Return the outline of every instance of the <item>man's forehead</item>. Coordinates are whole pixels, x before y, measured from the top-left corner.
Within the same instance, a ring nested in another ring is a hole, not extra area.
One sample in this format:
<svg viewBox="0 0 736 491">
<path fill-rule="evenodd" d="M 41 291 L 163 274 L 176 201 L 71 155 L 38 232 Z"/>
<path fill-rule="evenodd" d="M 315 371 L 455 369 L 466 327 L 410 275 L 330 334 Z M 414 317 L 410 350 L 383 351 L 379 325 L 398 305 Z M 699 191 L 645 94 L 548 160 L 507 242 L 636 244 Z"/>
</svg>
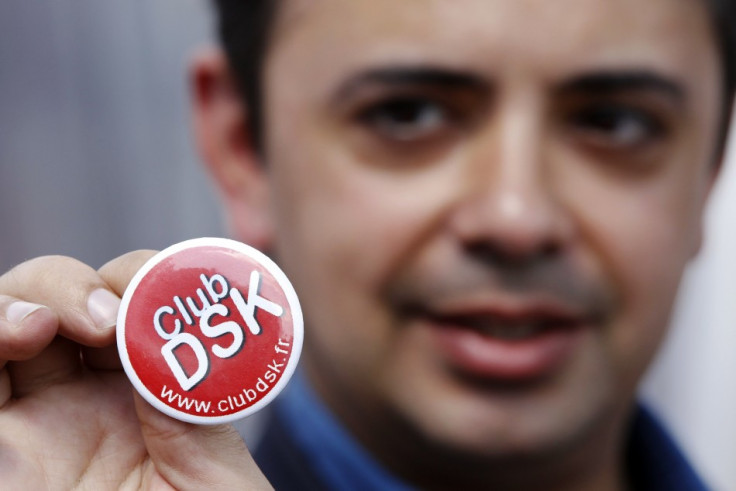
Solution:
<svg viewBox="0 0 736 491">
<path fill-rule="evenodd" d="M 653 47 L 657 39 L 667 40 L 670 51 L 687 50 L 689 34 L 707 32 L 711 30 L 706 4 L 703 0 L 586 0 L 513 0 L 358 0 L 281 0 L 274 39 L 307 29 L 323 33 L 324 38 L 369 42 L 376 45 L 390 44 L 396 49 L 413 42 L 426 42 L 453 49 L 457 43 L 467 44 L 471 38 L 483 45 L 483 40 L 495 43 L 498 53 L 522 45 L 535 48 L 542 55 L 577 54 L 601 48 L 604 44 L 615 45 L 619 51 L 632 44 L 642 51 L 642 40 L 648 40 Z"/>
<path fill-rule="evenodd" d="M 412 62 L 486 71 L 490 73 L 535 70 L 534 74 L 557 82 L 571 73 L 602 69 L 652 69 L 674 77 L 711 71 L 718 65 L 714 38 L 705 0 L 558 0 L 551 2 L 544 0 L 353 0 L 284 0 L 274 36 L 275 46 L 292 40 L 294 45 L 306 46 L 301 57 L 305 63 L 314 63 L 314 69 L 332 70 L 339 66 L 346 71 L 362 70 L 366 66 Z"/>
<path fill-rule="evenodd" d="M 636 30 L 639 25 L 660 28 L 687 29 L 687 24 L 708 19 L 707 0 L 649 0 L 645 3 L 638 0 L 557 0 L 553 2 L 545 0 L 418 0 L 290 0 L 270 0 L 278 5 L 278 27 L 295 27 L 301 21 L 312 21 L 320 17 L 333 27 L 352 25 L 357 19 L 362 25 L 388 28 L 413 25 L 442 30 L 444 26 L 451 28 L 459 23 L 482 26 L 484 31 L 504 31 L 512 20 L 512 26 L 546 25 L 550 29 L 560 26 L 577 33 L 600 30 L 601 25 L 617 25 L 629 30 Z M 529 31 L 521 34 L 533 37 L 539 33 Z M 592 29 L 591 23 L 598 27 Z"/>
</svg>

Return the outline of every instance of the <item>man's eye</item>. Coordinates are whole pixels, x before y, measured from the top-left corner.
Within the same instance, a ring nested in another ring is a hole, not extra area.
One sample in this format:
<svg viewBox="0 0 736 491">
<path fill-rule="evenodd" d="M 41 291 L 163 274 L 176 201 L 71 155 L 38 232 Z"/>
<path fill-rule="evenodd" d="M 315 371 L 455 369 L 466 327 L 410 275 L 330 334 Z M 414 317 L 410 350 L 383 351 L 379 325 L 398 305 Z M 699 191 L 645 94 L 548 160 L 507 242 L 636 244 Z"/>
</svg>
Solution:
<svg viewBox="0 0 736 491">
<path fill-rule="evenodd" d="M 613 148 L 633 148 L 653 141 L 664 133 L 664 126 L 653 116 L 644 111 L 624 106 L 610 105 L 604 105 L 584 109 L 577 112 L 571 117 L 571 122 L 575 130 L 580 133 L 593 144 Z"/>
<path fill-rule="evenodd" d="M 449 117 L 446 110 L 440 104 L 427 99 L 406 97 L 388 100 L 372 106 L 362 111 L 359 115 L 359 120 L 384 137 L 402 141 L 410 141 L 430 136 L 443 128 L 447 124 Z"/>
</svg>

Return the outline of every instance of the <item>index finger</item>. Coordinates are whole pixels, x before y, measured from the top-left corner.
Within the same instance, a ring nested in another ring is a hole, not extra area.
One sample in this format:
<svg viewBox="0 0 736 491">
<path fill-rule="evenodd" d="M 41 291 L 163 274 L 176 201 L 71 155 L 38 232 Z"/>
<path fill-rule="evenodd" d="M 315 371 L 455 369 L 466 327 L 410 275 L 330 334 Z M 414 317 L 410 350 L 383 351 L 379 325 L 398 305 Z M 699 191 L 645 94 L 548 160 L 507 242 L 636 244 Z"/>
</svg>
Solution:
<svg viewBox="0 0 736 491">
<path fill-rule="evenodd" d="M 149 259 L 156 254 L 157 251 L 151 250 L 137 250 L 123 255 L 110 261 L 104 265 L 98 270 L 98 274 L 110 287 L 116 294 L 122 297 L 125 290 L 135 274 L 143 265 Z"/>
<path fill-rule="evenodd" d="M 22 263 L 0 277 L 0 293 L 26 301 L 46 306 L 56 313 L 59 319 L 59 334 L 79 343 L 91 346 L 103 346 L 111 343 L 114 338 L 114 328 L 120 299 L 93 268 L 75 259 L 61 256 L 45 256 Z"/>
<path fill-rule="evenodd" d="M 129 283 L 135 274 L 151 256 L 157 252 L 150 250 L 140 250 L 131 252 L 109 261 L 97 271 L 100 276 L 118 296 L 122 296 Z M 87 366 L 97 369 L 120 369 L 121 365 L 117 353 L 117 348 L 114 344 L 101 348 L 83 348 L 83 357 Z"/>
</svg>

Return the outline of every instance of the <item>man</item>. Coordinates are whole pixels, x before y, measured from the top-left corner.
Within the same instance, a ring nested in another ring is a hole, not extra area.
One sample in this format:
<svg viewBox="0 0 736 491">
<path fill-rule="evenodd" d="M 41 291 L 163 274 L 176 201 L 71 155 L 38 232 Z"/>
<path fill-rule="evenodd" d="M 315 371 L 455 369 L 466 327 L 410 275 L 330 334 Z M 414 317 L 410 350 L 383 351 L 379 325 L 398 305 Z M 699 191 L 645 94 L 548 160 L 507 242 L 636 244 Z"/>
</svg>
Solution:
<svg viewBox="0 0 736 491">
<path fill-rule="evenodd" d="M 202 154 L 221 190 L 234 237 L 271 252 L 290 276 L 304 305 L 307 335 L 303 360 L 304 376 L 280 404 L 257 458 L 276 487 L 317 488 L 563 489 L 700 488 L 701 483 L 657 426 L 634 402 L 636 385 L 664 335 L 681 272 L 700 247 L 703 209 L 719 165 L 733 87 L 731 50 L 715 19 L 722 5 L 702 0 L 419 1 L 371 0 L 286 0 L 274 2 L 220 2 L 228 61 L 216 52 L 200 56 L 192 68 L 196 131 Z M 8 360 L 0 388 L 3 482 L 42 487 L 98 486 L 255 487 L 268 485 L 230 428 L 193 428 L 160 415 L 131 394 L 111 348 L 118 297 L 149 252 L 137 252 L 115 260 L 96 271 L 67 258 L 42 258 L 24 263 L 0 279 L 0 359 Z M 248 18 L 258 19 L 263 30 L 243 28 Z M 673 468 L 664 476 L 657 460 Z"/>
</svg>

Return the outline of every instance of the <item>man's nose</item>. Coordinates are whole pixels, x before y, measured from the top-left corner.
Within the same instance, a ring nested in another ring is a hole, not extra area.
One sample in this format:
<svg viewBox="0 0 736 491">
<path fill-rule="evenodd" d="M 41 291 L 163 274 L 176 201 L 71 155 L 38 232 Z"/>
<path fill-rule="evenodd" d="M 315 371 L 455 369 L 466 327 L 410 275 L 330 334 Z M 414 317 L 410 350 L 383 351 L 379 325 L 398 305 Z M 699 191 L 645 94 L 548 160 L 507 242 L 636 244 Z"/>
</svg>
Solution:
<svg viewBox="0 0 736 491">
<path fill-rule="evenodd" d="M 574 233 L 573 220 L 558 194 L 551 157 L 547 153 L 548 143 L 543 122 L 533 107 L 509 108 L 484 136 L 480 136 L 468 154 L 468 171 L 465 192 L 453 212 L 450 223 L 453 231 L 467 249 L 496 261 L 524 262 L 559 253 L 570 242 Z"/>
</svg>

